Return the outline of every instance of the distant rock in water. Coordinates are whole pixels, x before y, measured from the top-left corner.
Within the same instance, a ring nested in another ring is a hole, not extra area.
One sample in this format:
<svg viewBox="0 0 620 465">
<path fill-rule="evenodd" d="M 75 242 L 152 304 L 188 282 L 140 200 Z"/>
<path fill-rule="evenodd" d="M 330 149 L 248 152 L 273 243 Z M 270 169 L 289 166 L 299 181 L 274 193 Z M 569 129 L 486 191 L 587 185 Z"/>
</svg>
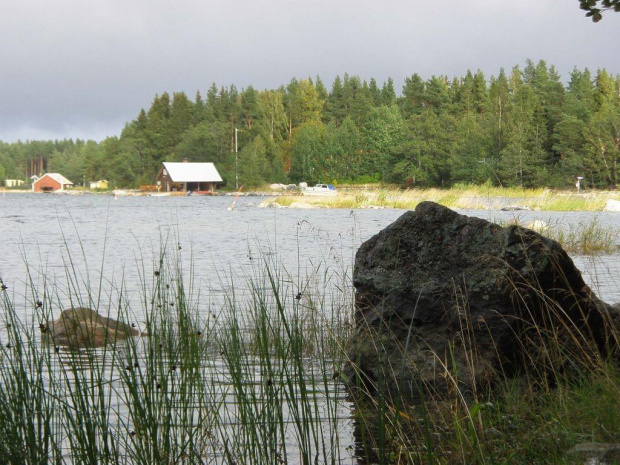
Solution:
<svg viewBox="0 0 620 465">
<path fill-rule="evenodd" d="M 501 208 L 502 211 L 530 211 L 534 210 L 532 208 L 527 206 L 510 205 Z"/>
<path fill-rule="evenodd" d="M 619 212 L 620 212 L 620 200 L 608 199 L 604 208 L 604 211 Z"/>
<path fill-rule="evenodd" d="M 355 332 L 348 346 L 348 362 L 343 370 L 350 389 L 373 393 L 380 389 L 414 402 L 419 401 L 421 395 L 440 397 L 458 389 L 466 396 L 491 387 L 501 378 L 518 376 L 526 371 L 531 376 L 549 377 L 549 366 L 569 369 L 588 359 L 584 354 L 600 353 L 609 354 L 617 348 L 617 338 L 620 328 L 620 309 L 600 301 L 585 283 L 580 272 L 559 244 L 529 229 L 514 225 L 505 228 L 482 219 L 464 216 L 432 202 L 424 202 L 363 244 L 357 252 L 353 279 L 356 290 Z"/>
<path fill-rule="evenodd" d="M 44 335 L 55 344 L 76 347 L 98 347 L 134 336 L 140 335 L 138 330 L 124 323 L 102 316 L 92 309 L 80 307 L 63 310 L 58 320 L 52 322 L 45 328 Z"/>
</svg>

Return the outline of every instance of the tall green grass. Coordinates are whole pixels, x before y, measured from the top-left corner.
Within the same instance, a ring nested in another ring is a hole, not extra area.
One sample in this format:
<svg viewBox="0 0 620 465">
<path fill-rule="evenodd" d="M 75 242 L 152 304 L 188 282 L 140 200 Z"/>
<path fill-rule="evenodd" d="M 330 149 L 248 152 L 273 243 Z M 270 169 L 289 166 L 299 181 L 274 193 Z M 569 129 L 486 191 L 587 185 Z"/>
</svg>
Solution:
<svg viewBox="0 0 620 465">
<path fill-rule="evenodd" d="M 552 227 L 545 231 L 546 235 L 560 243 L 567 252 L 583 255 L 612 254 L 617 253 L 620 249 L 620 230 L 603 225 L 595 219 L 589 222 L 580 222 L 576 224 L 572 224 L 565 228 L 558 226 Z"/>
<path fill-rule="evenodd" d="M 184 258 L 175 241 L 164 242 L 159 252 L 139 257 L 136 266 L 140 277 L 137 299 L 124 281 L 88 280 L 75 262 L 69 262 L 64 283 L 30 277 L 25 295 L 0 290 L 1 339 L 0 352 L 0 463 L 254 464 L 429 463 L 584 463 L 569 452 L 574 445 L 583 442 L 620 442 L 620 372 L 613 360 L 552 337 L 532 355 L 529 371 L 519 382 L 507 376 L 492 390 L 481 390 L 469 396 L 461 391 L 448 363 L 443 367 L 452 384 L 448 396 L 427 395 L 416 405 L 392 394 L 389 383 L 395 382 L 400 361 L 386 361 L 384 376 L 375 382 L 373 396 L 346 396 L 340 370 L 347 361 L 345 348 L 352 331 L 353 296 L 348 267 L 331 271 L 318 262 L 303 272 L 290 273 L 271 255 L 257 258 L 247 275 L 230 274 L 222 301 L 211 297 L 196 281 L 193 269 L 183 269 Z M 46 324 L 68 304 L 93 307 L 103 314 L 137 326 L 145 335 L 123 341 L 111 341 L 102 348 L 69 348 L 58 345 L 45 333 Z M 575 360 L 590 357 L 569 374 L 561 368 L 567 359 Z M 531 334 L 552 333 L 556 328 L 531 328 Z M 554 372 L 553 383 L 540 373 Z M 381 344 L 379 336 L 368 343 Z"/>
<path fill-rule="evenodd" d="M 557 241 L 568 253 L 579 255 L 609 255 L 618 253 L 620 250 L 620 231 L 614 227 L 602 224 L 595 218 L 590 221 L 581 221 L 577 223 L 571 223 L 567 225 L 563 225 L 560 221 L 548 221 L 536 220 L 528 222 L 522 222 L 518 217 L 506 222 L 498 222 L 503 226 L 514 224 L 522 226 L 536 231 L 543 235 Z"/>
<path fill-rule="evenodd" d="M 248 463 L 342 463 L 345 446 L 341 442 L 344 391 L 336 373 L 344 360 L 342 346 L 351 327 L 342 323 L 350 320 L 351 294 L 327 295 L 323 286 L 327 280 L 349 281 L 347 276 L 336 276 L 316 268 L 311 275 L 293 278 L 282 268 L 258 259 L 251 275 L 238 278 L 243 283 L 231 282 L 225 301 L 205 305 L 206 296 L 197 289 L 192 270 L 183 270 L 180 249 L 164 245 L 151 265 L 142 257 L 138 262 L 140 299 L 130 299 L 124 283 L 115 283 L 105 290 L 100 282 L 95 284 L 97 295 L 86 287 L 88 280 L 77 274 L 77 263 L 69 263 L 67 282 L 61 285 L 45 281 L 44 288 L 37 288 L 31 278 L 24 306 L 16 306 L 9 290 L 2 290 L 0 311 L 4 318 L 0 367 L 0 463 Z M 67 301 L 74 306 L 94 306 L 99 312 L 130 324 L 137 323 L 144 335 L 122 341 L 109 340 L 102 348 L 71 348 L 58 345 L 47 326 Z M 34 319 L 23 316 L 34 310 Z M 38 296 L 47 296 L 41 303 Z"/>
</svg>

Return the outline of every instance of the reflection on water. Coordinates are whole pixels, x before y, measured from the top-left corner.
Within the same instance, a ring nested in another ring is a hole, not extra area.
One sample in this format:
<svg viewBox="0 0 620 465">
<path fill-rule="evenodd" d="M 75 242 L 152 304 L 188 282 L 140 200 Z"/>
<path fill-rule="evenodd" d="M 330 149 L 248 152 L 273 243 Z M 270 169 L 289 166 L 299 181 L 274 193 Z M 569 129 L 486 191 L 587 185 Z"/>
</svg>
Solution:
<svg viewBox="0 0 620 465">
<path fill-rule="evenodd" d="M 388 225 L 402 214 L 403 210 L 329 210 L 258 209 L 261 198 L 241 197 L 234 211 L 227 210 L 231 199 L 224 197 L 128 197 L 115 200 L 107 196 L 9 195 L 0 199 L 0 276 L 6 284 L 18 314 L 26 326 L 40 324 L 32 310 L 34 300 L 42 298 L 55 316 L 79 297 L 79 305 L 109 309 L 111 317 L 116 317 L 116 308 L 128 306 L 130 316 L 143 330 L 146 316 L 141 313 L 147 302 L 143 302 L 161 254 L 179 260 L 185 283 L 190 283 L 202 319 L 216 325 L 232 288 L 240 302 L 263 289 L 246 287 L 264 260 L 285 271 L 292 295 L 303 299 L 315 289 L 322 289 L 328 298 L 322 303 L 326 313 L 335 310 L 329 296 L 344 290 L 350 292 L 350 275 L 355 252 L 362 242 Z M 100 349 L 74 351 L 54 347 L 46 375 L 48 380 L 61 373 L 62 382 L 70 386 L 98 366 L 100 375 L 107 380 L 105 395 L 109 405 L 108 421 L 111 429 L 119 434 L 129 434 L 137 429 L 127 405 L 121 401 L 127 394 L 126 381 L 144 367 L 146 356 L 126 363 L 127 351 Z M 185 424 L 204 430 L 201 409 L 217 406 L 220 423 L 204 440 L 208 445 L 213 463 L 226 462 L 225 447 L 239 432 L 238 419 L 242 410 L 228 360 L 215 349 L 199 368 L 209 387 L 209 404 L 178 405 L 178 414 Z M 354 463 L 354 427 L 351 410 L 338 377 L 326 376 L 326 368 L 313 358 L 302 360 L 308 384 L 316 389 L 315 418 L 328 418 L 337 424 L 314 425 L 317 429 L 338 430 L 337 450 L 332 453 L 344 463 Z M 586 280 L 602 299 L 611 302 L 620 302 L 620 261 L 615 257 L 574 257 Z M 517 212 L 522 223 L 538 219 L 560 227 L 594 219 L 609 227 L 620 228 L 620 213 L 571 213 Z M 258 362 L 245 366 L 244 394 L 260 400 L 272 382 Z M 282 450 L 293 451 L 297 446 L 294 404 L 281 402 L 278 406 L 286 426 Z M 512 212 L 470 211 L 464 213 L 498 221 L 507 221 L 516 215 Z M 171 366 L 182 368 L 182 360 L 162 359 L 170 384 L 154 379 L 152 383 L 162 383 L 162 389 L 172 389 Z M 0 330 L 0 340 L 8 340 L 5 328 Z M 289 397 L 300 395 L 292 385 Z M 167 391 L 168 402 L 176 402 L 172 393 Z M 337 313 L 342 316 L 349 309 L 338 308 Z M 260 408 L 268 412 L 269 405 Z"/>
</svg>

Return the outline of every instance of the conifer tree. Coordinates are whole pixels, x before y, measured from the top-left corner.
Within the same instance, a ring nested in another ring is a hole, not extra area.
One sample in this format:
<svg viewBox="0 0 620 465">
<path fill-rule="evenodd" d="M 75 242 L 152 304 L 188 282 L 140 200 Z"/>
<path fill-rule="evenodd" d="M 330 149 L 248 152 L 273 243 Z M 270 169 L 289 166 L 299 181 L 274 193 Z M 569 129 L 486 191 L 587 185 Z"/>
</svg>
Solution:
<svg viewBox="0 0 620 465">
<path fill-rule="evenodd" d="M 393 105 L 396 101 L 396 94 L 393 81 L 390 76 L 387 81 L 385 81 L 381 90 L 381 104 L 385 106 L 389 106 Z"/>
<path fill-rule="evenodd" d="M 402 143 L 404 131 L 404 122 L 397 105 L 387 106 L 382 106 L 372 109 L 372 110 L 364 126 L 362 133 L 362 140 L 364 152 L 364 158 L 362 162 L 363 175 L 375 176 L 377 180 L 389 181 L 394 152 Z"/>
<path fill-rule="evenodd" d="M 283 95 L 281 91 L 268 90 L 260 92 L 258 100 L 259 125 L 263 134 L 266 134 L 266 138 L 277 143 L 281 142 L 285 137 L 287 130 L 287 118 L 283 102 Z"/>
<path fill-rule="evenodd" d="M 373 108 L 372 99 L 368 83 L 364 81 L 359 88 L 355 88 L 355 92 L 351 101 L 350 102 L 350 111 L 349 115 L 356 123 L 360 128 L 364 124 Z M 359 78 L 357 78 L 357 82 L 359 82 Z"/>
<path fill-rule="evenodd" d="M 252 130 L 254 121 L 259 117 L 258 92 L 251 86 L 249 86 L 245 89 L 241 91 L 240 98 L 241 116 L 245 130 Z"/>
<path fill-rule="evenodd" d="M 443 77 L 432 76 L 425 84 L 424 101 L 424 107 L 439 113 L 443 111 L 447 111 L 451 101 L 449 94 L 447 79 Z"/>
<path fill-rule="evenodd" d="M 213 120 L 219 120 L 221 116 L 219 106 L 219 97 L 217 85 L 214 83 L 212 83 L 207 92 L 206 103 L 208 114 L 212 115 Z"/>
<path fill-rule="evenodd" d="M 334 122 L 338 127 L 348 114 L 348 110 L 345 99 L 343 83 L 340 76 L 336 76 L 332 85 L 332 88 L 325 103 L 325 116 L 324 120 L 328 122 Z"/>
<path fill-rule="evenodd" d="M 211 118 L 209 118 L 208 110 L 206 103 L 203 99 L 200 91 L 196 91 L 193 108 L 193 113 L 192 111 L 193 116 L 192 121 L 193 125 L 196 125 Z"/>
<path fill-rule="evenodd" d="M 317 75 L 314 81 L 314 86 L 318 94 L 319 98 L 319 99 L 324 101 L 327 99 L 328 93 L 328 92 L 324 84 L 319 75 Z"/>
<path fill-rule="evenodd" d="M 406 78 L 404 86 L 402 90 L 402 97 L 400 100 L 400 106 L 406 118 L 413 114 L 417 114 L 421 113 L 425 105 L 425 85 L 421 77 L 416 73 L 409 78 Z"/>
<path fill-rule="evenodd" d="M 371 78 L 368 86 L 372 105 L 375 107 L 379 106 L 381 103 L 381 91 L 378 86 L 375 78 Z"/>
</svg>

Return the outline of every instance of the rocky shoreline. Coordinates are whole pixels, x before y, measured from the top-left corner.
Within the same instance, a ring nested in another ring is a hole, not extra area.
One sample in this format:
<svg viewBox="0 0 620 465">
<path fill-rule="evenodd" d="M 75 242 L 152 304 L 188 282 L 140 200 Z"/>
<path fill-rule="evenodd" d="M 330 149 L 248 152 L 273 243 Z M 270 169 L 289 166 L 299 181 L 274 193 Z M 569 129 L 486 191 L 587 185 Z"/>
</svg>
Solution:
<svg viewBox="0 0 620 465">
<path fill-rule="evenodd" d="M 215 196 L 262 197 L 267 199 L 258 204 L 260 208 L 282 208 L 305 209 L 332 208 L 361 209 L 381 209 L 385 208 L 412 209 L 420 202 L 430 200 L 449 207 L 462 210 L 547 211 L 597 211 L 620 212 L 620 194 L 614 191 L 593 191 L 578 193 L 570 191 L 557 191 L 543 190 L 532 192 L 524 191 L 522 196 L 516 195 L 514 190 L 507 189 L 504 196 L 501 189 L 494 189 L 490 194 L 474 188 L 470 190 L 449 189 L 445 190 L 431 189 L 387 190 L 374 187 L 347 187 L 338 189 L 339 195 L 332 197 L 313 197 L 303 196 L 300 191 L 284 185 L 284 188 L 241 192 L 229 191 L 216 191 Z M 51 193 L 55 195 L 99 195 L 119 197 L 134 197 L 155 196 L 159 197 L 178 196 L 187 196 L 186 192 L 154 192 L 135 189 L 120 189 L 105 191 L 95 191 L 76 189 Z M 31 190 L 6 189 L 0 189 L 0 194 L 34 194 Z"/>
</svg>

